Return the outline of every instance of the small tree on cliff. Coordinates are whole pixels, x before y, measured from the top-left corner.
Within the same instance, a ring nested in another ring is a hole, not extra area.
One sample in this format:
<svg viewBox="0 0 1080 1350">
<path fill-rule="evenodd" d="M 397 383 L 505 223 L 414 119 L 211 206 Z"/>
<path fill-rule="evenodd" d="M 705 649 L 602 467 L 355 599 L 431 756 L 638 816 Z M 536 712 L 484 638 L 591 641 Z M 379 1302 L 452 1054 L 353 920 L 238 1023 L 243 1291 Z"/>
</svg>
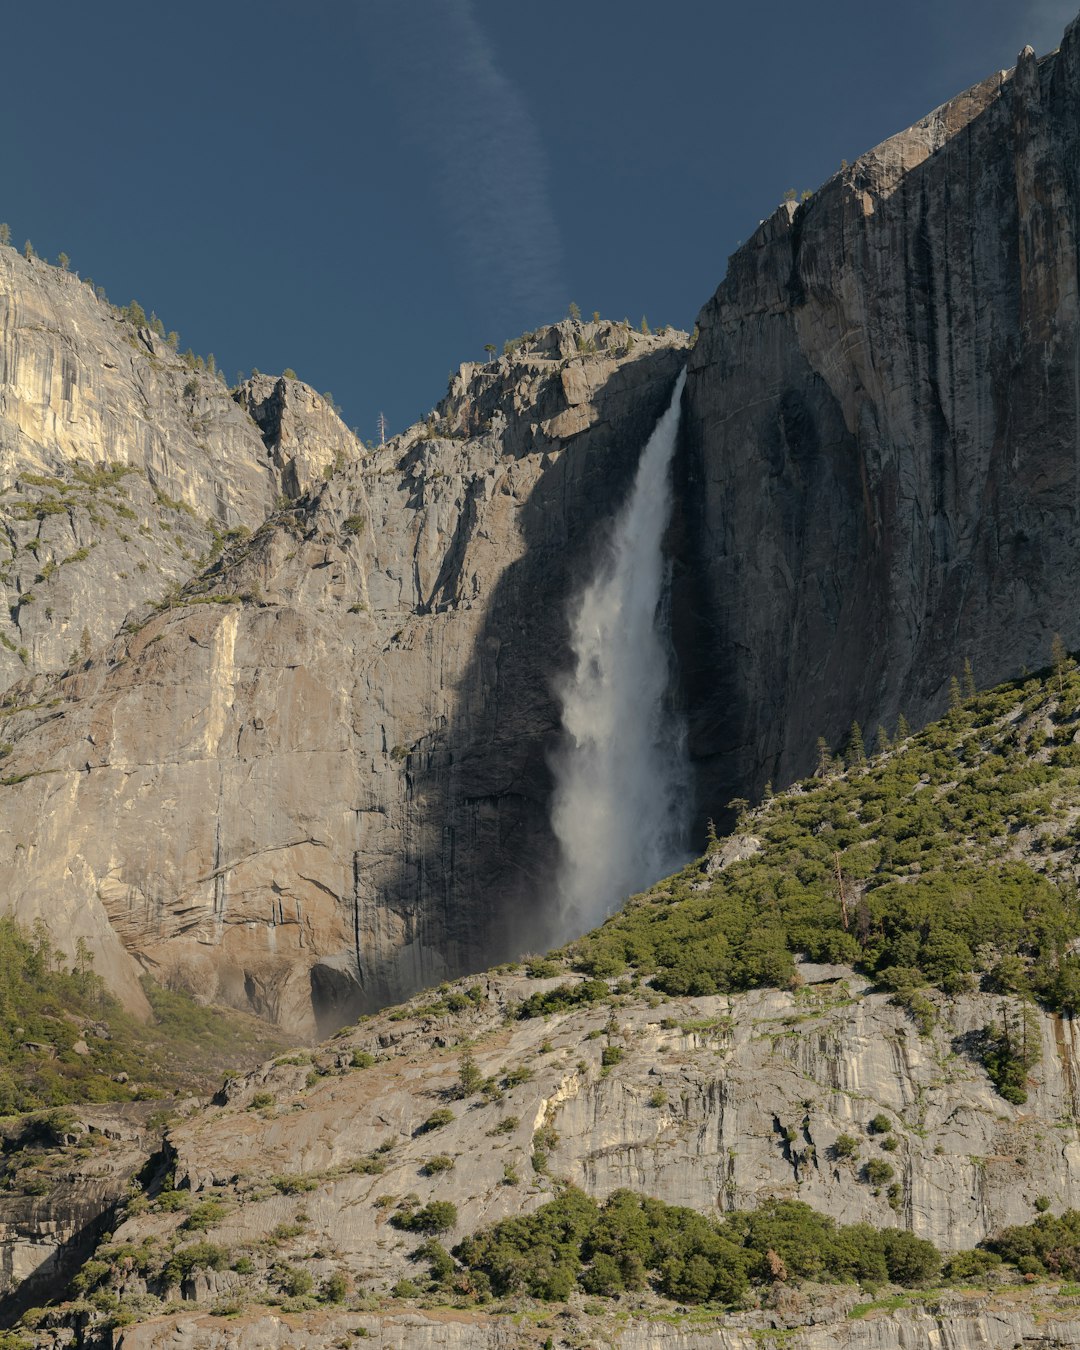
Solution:
<svg viewBox="0 0 1080 1350">
<path fill-rule="evenodd" d="M 11 233 L 10 226 L 5 222 L 0 222 L 0 244 L 5 245 L 10 245 L 11 237 Z"/>
<path fill-rule="evenodd" d="M 1051 658 L 1052 666 L 1056 680 L 1059 693 L 1062 692 L 1064 678 L 1072 664 L 1067 650 L 1060 634 L 1055 632 L 1052 639 Z"/>
<path fill-rule="evenodd" d="M 846 759 L 849 767 L 857 767 L 865 764 L 866 760 L 865 747 L 860 725 L 857 721 L 853 721 L 849 735 Z"/>
</svg>

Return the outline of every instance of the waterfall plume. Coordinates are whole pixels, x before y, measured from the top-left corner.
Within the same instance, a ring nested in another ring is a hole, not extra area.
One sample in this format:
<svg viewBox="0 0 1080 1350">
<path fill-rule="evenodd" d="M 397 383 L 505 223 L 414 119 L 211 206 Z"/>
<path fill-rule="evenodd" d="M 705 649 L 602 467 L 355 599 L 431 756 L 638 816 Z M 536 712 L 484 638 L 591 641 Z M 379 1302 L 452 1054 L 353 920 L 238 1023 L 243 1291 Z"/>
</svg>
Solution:
<svg viewBox="0 0 1080 1350">
<path fill-rule="evenodd" d="M 666 606 L 668 568 L 661 547 L 671 512 L 670 466 L 678 432 L 679 410 L 686 371 L 679 374 L 670 404 L 643 449 L 630 495 L 621 510 L 591 580 L 571 604 L 570 623 L 574 667 L 557 685 L 565 740 L 553 763 L 555 778 L 552 821 L 560 852 L 556 881 L 560 940 L 593 927 L 626 898 L 678 867 L 685 859 L 684 828 L 689 781 L 685 726 L 670 704 L 672 657 Z"/>
</svg>

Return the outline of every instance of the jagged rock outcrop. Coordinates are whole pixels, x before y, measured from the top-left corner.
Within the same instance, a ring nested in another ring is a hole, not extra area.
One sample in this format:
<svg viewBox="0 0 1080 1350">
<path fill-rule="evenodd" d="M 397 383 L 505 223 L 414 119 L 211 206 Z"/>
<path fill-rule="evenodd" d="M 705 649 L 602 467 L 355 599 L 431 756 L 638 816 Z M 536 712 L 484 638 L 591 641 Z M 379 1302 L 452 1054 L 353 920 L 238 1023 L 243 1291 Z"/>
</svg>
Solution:
<svg viewBox="0 0 1080 1350">
<path fill-rule="evenodd" d="M 74 275 L 0 247 L 0 550 L 0 587 L 5 611 L 0 622 L 0 686 L 35 670 L 60 669 L 113 638 L 129 611 L 189 578 L 218 533 L 258 526 L 284 488 L 289 466 L 273 462 L 258 428 L 217 375 L 190 366 L 150 327 L 136 327 Z M 318 418 L 333 415 L 316 399 Z"/>
<path fill-rule="evenodd" d="M 921 1035 L 904 1010 L 845 969 L 803 965 L 800 988 L 720 998 L 663 999 L 647 988 L 627 989 L 613 1001 L 541 1018 L 514 1018 L 520 1000 L 560 981 L 494 974 L 362 1022 L 309 1054 L 290 1054 L 228 1084 L 212 1106 L 168 1132 L 168 1167 L 185 1203 L 138 1208 L 114 1233 L 120 1252 L 167 1252 L 195 1236 L 180 1226 L 208 1198 L 219 1202 L 202 1238 L 229 1253 L 229 1264 L 183 1281 L 190 1313 L 162 1318 L 136 1265 L 114 1266 L 112 1293 L 142 1312 L 143 1326 L 124 1330 L 122 1345 L 211 1347 L 228 1344 L 323 1345 L 341 1334 L 340 1314 L 322 1308 L 285 1315 L 259 1308 L 292 1262 L 319 1282 L 336 1275 L 364 1303 L 348 1316 L 387 1346 L 533 1344 L 510 1330 L 516 1323 L 472 1306 L 433 1312 L 393 1303 L 396 1281 L 418 1279 L 417 1236 L 389 1222 L 403 1206 L 453 1201 L 457 1223 L 439 1238 L 447 1247 L 483 1226 L 545 1204 L 567 1179 L 598 1198 L 624 1186 L 707 1214 L 752 1207 L 771 1196 L 803 1200 L 843 1221 L 909 1228 L 949 1250 L 970 1246 L 1009 1223 L 1029 1223 L 1048 1197 L 1055 1212 L 1080 1204 L 1080 1141 L 1077 1130 L 1080 1055 L 1069 1022 L 1040 1017 L 1041 1059 L 1030 1075 L 1028 1103 L 1017 1108 L 998 1096 L 971 1050 L 972 1032 L 1000 1013 L 1000 996 L 935 996 L 938 1026 Z M 860 1347 L 1013 1345 L 1041 1333 L 1049 1346 L 1080 1344 L 1076 1291 L 1011 1285 L 992 1294 L 945 1290 L 888 1315 L 848 1316 L 864 1294 L 856 1286 L 777 1288 L 760 1309 L 718 1317 L 708 1328 L 682 1324 L 651 1293 L 599 1311 L 574 1294 L 569 1311 L 550 1304 L 536 1343 L 570 1346 L 596 1338 L 630 1348 L 760 1345 L 773 1333 L 783 1345 Z M 490 1087 L 456 1096 L 464 1045 Z M 867 1180 L 866 1163 L 888 1162 L 897 1189 Z M 212 1307 L 251 1309 L 225 1324 L 206 1315 Z M 835 1145 L 844 1134 L 855 1140 L 854 1154 Z"/>
<path fill-rule="evenodd" d="M 19 1167 L 43 1161 L 32 1120 L 8 1120 L 2 1137 L 4 1182 L 0 1197 L 0 1326 L 8 1325 L 37 1300 L 45 1300 L 66 1284 L 89 1257 L 129 1196 L 131 1181 L 161 1143 L 161 1129 L 150 1122 L 158 1108 L 152 1102 L 89 1107 L 66 1112 L 69 1147 L 47 1172 L 20 1174 Z M 34 1182 L 28 1191 L 24 1183 L 32 1174 Z"/>
<path fill-rule="evenodd" d="M 968 656 L 986 686 L 1048 661 L 1053 632 L 1080 646 L 1080 615 L 1075 604 L 1080 542 L 1077 250 L 1080 191 L 1080 22 L 1071 24 L 1058 53 L 1040 60 L 1027 48 L 1014 71 L 995 75 L 840 171 L 803 205 L 784 204 L 731 260 L 727 278 L 699 316 L 700 336 L 689 365 L 681 474 L 683 572 L 676 598 L 676 628 L 691 710 L 691 743 L 700 771 L 702 812 L 810 771 L 819 734 L 836 747 L 854 719 L 871 728 L 904 712 L 914 724 L 943 710 L 949 679 Z"/>
<path fill-rule="evenodd" d="M 122 635 L 91 661 L 11 686 L 5 694 L 0 863 L 9 879 L 4 905 L 26 923 L 42 917 L 67 949 L 83 936 L 112 985 L 138 1006 L 140 967 L 225 1003 L 247 1006 L 299 1033 L 342 1020 L 349 1008 L 372 1007 L 546 937 L 540 914 L 531 933 L 513 902 L 534 899 L 550 851 L 548 751 L 559 735 L 551 681 L 565 652 L 565 602 L 620 494 L 685 355 L 684 334 L 632 338 L 620 325 L 567 323 L 545 331 L 499 362 L 463 367 L 431 421 L 360 457 L 351 436 L 305 385 L 255 376 L 228 403 L 263 457 L 261 483 L 308 495 L 245 534 L 216 538 L 223 555 L 208 570 L 152 607 L 134 607 Z"/>
<path fill-rule="evenodd" d="M 805 966 L 802 989 L 694 999 L 628 998 L 623 1005 L 502 1023 L 502 1011 L 521 997 L 559 982 L 484 976 L 487 1005 L 455 1015 L 381 1016 L 328 1045 L 311 1060 L 266 1067 L 227 1088 L 226 1105 L 172 1131 L 177 1183 L 238 1200 L 219 1232 L 234 1247 L 287 1220 L 294 1196 L 264 1192 L 268 1173 L 308 1173 L 320 1184 L 303 1199 L 314 1230 L 303 1238 L 329 1241 L 364 1288 L 407 1275 L 409 1247 L 385 1242 L 387 1213 L 372 1203 L 379 1194 L 453 1200 L 459 1209 L 458 1237 L 550 1198 L 553 1177 L 567 1179 L 597 1197 L 625 1187 L 703 1212 L 755 1207 L 771 1195 L 800 1199 L 841 1221 L 906 1226 L 948 1251 L 969 1247 L 1010 1224 L 1032 1222 L 1035 1198 L 1046 1194 L 1058 1208 L 1080 1208 L 1080 1054 L 1069 1019 L 1040 1017 L 1041 1053 L 1025 1107 L 1012 1106 L 996 1093 L 972 1048 L 977 1032 L 1000 1015 L 1000 996 L 935 997 L 941 1017 L 932 1034 L 922 1036 L 904 1010 L 844 969 Z M 482 1076 L 511 1081 L 495 1102 L 472 1097 L 433 1135 L 418 1128 L 456 1087 L 461 1038 L 468 1038 Z M 874 1158 L 889 1163 L 899 1191 L 866 1181 L 863 1167 Z M 377 1175 L 351 1173 L 349 1164 L 390 1141 Z M 884 1111 L 896 1145 L 884 1150 L 869 1123 Z M 421 1166 L 434 1152 L 452 1157 L 453 1169 L 425 1177 Z M 384 1057 L 372 1068 L 350 1069 L 354 1047 Z M 617 1071 L 603 1072 L 602 1051 L 610 1043 L 621 1050 Z M 845 1133 L 859 1141 L 852 1157 L 837 1156 L 833 1145 Z M 257 1092 L 272 1096 L 265 1115 L 247 1109 Z M 530 1160 L 539 1146 L 547 1156 L 539 1174 Z M 151 1220 L 140 1218 L 132 1231 L 141 1238 Z M 507 1117 L 513 1127 L 491 1133 Z M 515 1084 L 514 1069 L 531 1070 Z"/>
</svg>

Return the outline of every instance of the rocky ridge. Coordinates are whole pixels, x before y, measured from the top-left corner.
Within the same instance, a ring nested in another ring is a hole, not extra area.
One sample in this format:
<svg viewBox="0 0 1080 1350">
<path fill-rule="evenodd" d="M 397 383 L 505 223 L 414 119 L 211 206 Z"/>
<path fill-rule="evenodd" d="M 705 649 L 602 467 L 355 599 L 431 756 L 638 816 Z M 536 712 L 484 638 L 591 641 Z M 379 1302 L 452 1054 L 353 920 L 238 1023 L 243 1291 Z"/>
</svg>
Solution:
<svg viewBox="0 0 1080 1350">
<path fill-rule="evenodd" d="M 27 925 L 42 917 L 68 951 L 83 937 L 113 988 L 139 1007 L 138 970 L 305 1033 L 506 952 L 522 935 L 505 931 L 515 899 L 533 898 L 552 845 L 547 815 L 548 755 L 559 734 L 551 680 L 565 646 L 563 604 L 685 356 L 685 335 L 632 336 L 622 325 L 565 323 L 529 336 L 499 361 L 462 367 L 432 418 L 368 453 L 306 385 L 256 375 L 232 394 L 205 373 L 238 452 L 223 441 L 197 453 L 191 428 L 172 415 L 142 441 L 125 423 L 109 442 L 110 466 L 88 472 L 56 446 L 48 467 L 68 466 L 63 488 L 21 467 L 45 456 L 21 431 L 31 399 L 59 396 L 23 355 L 22 323 L 13 339 L 16 431 L 11 433 L 12 513 L 39 542 L 24 570 L 48 571 L 35 602 L 76 574 L 97 588 L 116 551 L 144 546 L 110 534 L 111 513 L 138 517 L 155 491 L 195 535 L 164 595 L 134 565 L 102 625 L 125 613 L 122 632 L 69 667 L 14 682 L 4 695 L 2 863 L 11 879 L 5 906 Z M 52 297 L 49 335 L 69 346 L 90 320 L 122 330 L 106 350 L 130 373 L 123 395 L 184 374 L 148 330 L 132 331 L 67 275 L 12 255 L 4 260 Z M 45 527 L 71 531 L 81 474 L 103 483 L 102 535 L 66 566 Z M 229 496 L 214 467 L 251 462 L 249 494 Z M 158 442 L 197 466 L 157 485 Z M 221 512 L 199 535 L 192 519 L 213 492 Z"/>
<path fill-rule="evenodd" d="M 997 73 L 839 171 L 803 204 L 785 203 L 732 258 L 726 278 L 699 316 L 700 338 L 689 361 L 682 465 L 683 571 L 677 585 L 674 624 L 684 669 L 702 816 L 736 795 L 753 797 L 767 779 L 782 784 L 810 771 L 818 735 L 837 745 L 852 722 L 892 725 L 901 711 L 917 726 L 944 707 L 949 679 L 969 656 L 982 683 L 991 684 L 1046 661 L 1053 631 L 1080 646 L 1076 612 L 1078 459 L 1076 242 L 1080 209 L 1077 144 L 1080 91 L 1080 23 L 1073 22 L 1058 52 L 1040 59 L 1027 47 L 1012 71 Z"/>
<path fill-rule="evenodd" d="M 400 1282 L 421 1279 L 417 1237 L 394 1227 L 394 1217 L 436 1199 L 456 1207 L 446 1246 L 487 1224 L 543 1205 L 568 1180 L 600 1198 L 624 1186 L 708 1213 L 751 1207 L 770 1196 L 797 1198 L 844 1220 L 907 1227 L 951 1250 L 969 1246 L 1009 1223 L 1029 1223 L 1048 1195 L 1055 1211 L 1080 1204 L 1080 1144 L 1075 1097 L 1080 1065 L 1070 1022 L 1041 1015 L 1042 1058 L 1023 1108 L 1006 1103 L 962 1047 L 970 1032 L 998 1013 L 1001 999 L 984 994 L 937 1000 L 938 1026 L 921 1036 L 904 1010 L 846 969 L 803 965 L 799 988 L 721 998 L 663 999 L 646 987 L 616 984 L 603 1004 L 545 1018 L 518 1018 L 521 999 L 562 981 L 506 971 L 443 989 L 361 1022 L 313 1051 L 287 1055 L 227 1084 L 214 1105 L 173 1126 L 147 1192 L 96 1254 L 111 1298 L 137 1314 L 119 1345 L 216 1345 L 332 1343 L 346 1328 L 345 1315 L 301 1301 L 292 1311 L 259 1310 L 291 1269 L 304 1268 L 318 1286 L 337 1276 L 354 1306 L 347 1317 L 387 1345 L 465 1344 L 571 1346 L 600 1329 L 624 1346 L 759 1345 L 771 1330 L 796 1345 L 933 1345 L 946 1325 L 959 1345 L 1049 1318 L 1062 1321 L 1054 1345 L 1080 1342 L 1080 1313 L 1069 1290 L 915 1293 L 899 1315 L 852 1319 L 858 1288 L 779 1290 L 759 1311 L 726 1315 L 706 1333 L 670 1321 L 663 1303 L 640 1296 L 627 1322 L 615 1304 L 540 1305 L 532 1331 L 492 1310 L 400 1307 L 390 1298 Z M 156 1265 L 201 1240 L 227 1253 L 223 1268 L 197 1270 L 181 1281 L 185 1312 L 165 1316 L 140 1252 Z M 900 1184 L 898 1197 L 866 1179 L 865 1163 L 887 1159 Z M 462 1091 L 462 1056 L 476 1064 L 476 1079 Z M 877 1117 L 886 1114 L 894 1147 L 884 1151 Z M 845 1135 L 858 1140 L 853 1156 L 837 1144 Z M 45 1321 L 38 1345 L 55 1343 Z"/>
</svg>

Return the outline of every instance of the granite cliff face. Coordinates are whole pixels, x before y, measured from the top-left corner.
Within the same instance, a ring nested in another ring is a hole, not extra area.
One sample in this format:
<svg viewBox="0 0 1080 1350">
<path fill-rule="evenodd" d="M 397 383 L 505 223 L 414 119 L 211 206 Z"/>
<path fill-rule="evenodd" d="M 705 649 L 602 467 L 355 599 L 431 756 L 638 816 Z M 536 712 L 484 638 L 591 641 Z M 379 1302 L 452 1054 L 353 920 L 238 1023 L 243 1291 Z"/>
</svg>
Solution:
<svg viewBox="0 0 1080 1350">
<path fill-rule="evenodd" d="M 683 572 L 677 595 L 677 636 L 684 665 L 702 812 L 810 770 L 818 735 L 841 744 L 852 721 L 893 726 L 900 711 L 915 725 L 942 711 L 949 679 L 969 657 L 982 686 L 1046 662 L 1053 632 L 1080 646 L 1080 617 L 1074 602 L 1080 534 L 1080 422 L 1077 251 L 1080 191 L 1080 24 L 1073 23 L 1058 53 L 1040 60 L 1027 48 L 1014 71 L 995 75 L 842 170 L 802 205 L 785 204 L 732 259 L 727 278 L 699 315 L 700 336 L 689 365 L 682 464 Z"/>
<path fill-rule="evenodd" d="M 770 1196 L 803 1200 L 843 1221 L 909 1228 L 949 1250 L 967 1247 L 1008 1224 L 1031 1222 L 1039 1196 L 1052 1196 L 1054 1212 L 1080 1204 L 1080 1141 L 1077 1130 L 1080 1059 L 1071 1024 L 1041 1016 L 1042 1057 L 1023 1108 L 1006 1103 L 963 1047 L 970 1032 L 1000 1012 L 1000 997 L 935 997 L 939 1022 L 922 1036 L 904 1011 L 843 967 L 802 966 L 800 988 L 721 998 L 662 999 L 644 986 L 591 1008 L 524 1020 L 513 1017 L 519 1001 L 560 981 L 495 973 L 362 1022 L 310 1053 L 291 1054 L 226 1084 L 215 1105 L 172 1127 L 150 1189 L 99 1255 L 111 1266 L 108 1289 L 139 1314 L 140 1325 L 123 1330 L 122 1346 L 333 1345 L 346 1325 L 333 1310 L 306 1308 L 282 1317 L 265 1307 L 285 1270 L 300 1264 L 318 1283 L 336 1275 L 363 1305 L 348 1316 L 387 1346 L 508 1345 L 608 1343 L 645 1350 L 720 1345 L 852 1346 L 1015 1345 L 1042 1327 L 1049 1346 L 1080 1344 L 1080 1317 L 1075 1288 L 918 1293 L 904 1311 L 859 1322 L 848 1315 L 864 1295 L 857 1286 L 782 1288 L 759 1309 L 713 1315 L 708 1329 L 684 1325 L 650 1295 L 606 1309 L 576 1293 L 567 1309 L 542 1305 L 524 1328 L 498 1309 L 408 1307 L 391 1300 L 398 1281 L 421 1278 L 422 1238 L 389 1222 L 404 1205 L 450 1200 L 457 1208 L 453 1230 L 440 1236 L 447 1247 L 480 1227 L 543 1205 L 568 1180 L 598 1198 L 624 1186 L 706 1213 L 753 1207 Z M 198 1239 L 227 1250 L 231 1269 L 199 1271 L 174 1291 L 150 1290 L 137 1264 L 115 1253 L 164 1252 Z M 900 1188 L 896 1200 L 866 1179 L 865 1163 L 889 1159 Z M 457 1091 L 465 1046 L 495 1091 Z M 870 1123 L 884 1112 L 895 1144 L 887 1153 Z M 165 1174 L 178 1189 L 169 1205 L 153 1201 Z M 189 1307 L 161 1317 L 165 1298 L 180 1293 Z M 248 1310 L 224 1324 L 210 1314 L 231 1304 Z M 844 1134 L 858 1141 L 853 1157 L 833 1147 Z M 192 1226 L 208 1200 L 214 1201 L 210 1222 Z"/>
<path fill-rule="evenodd" d="M 230 395 L 217 378 L 185 370 L 166 344 L 120 320 L 71 277 L 4 251 L 13 314 L 6 429 L 13 635 L 5 643 L 13 665 L 45 668 L 4 694 L 3 831 L 0 837 L 6 908 L 26 923 L 42 917 L 68 951 L 83 936 L 112 985 L 140 1007 L 139 968 L 217 1001 L 248 1007 L 300 1034 L 472 967 L 546 934 L 512 915 L 550 858 L 548 752 L 559 732 L 551 682 L 564 649 L 565 598 L 620 493 L 684 358 L 684 335 L 630 338 L 619 325 L 560 325 L 487 367 L 463 366 L 433 417 L 376 452 L 362 449 L 322 400 L 298 382 L 255 376 Z M 50 383 L 59 348 L 85 353 L 62 389 Z M 84 618 L 76 589 L 107 597 Z M 182 416 L 187 399 L 207 402 L 194 427 Z M 108 404 L 111 430 L 89 468 Z M 59 656 L 84 623 L 83 650 Z M 48 439 L 65 418 L 70 439 Z M 91 351 L 110 357 L 91 375 Z M 166 557 L 161 572 L 141 558 Z"/>
<path fill-rule="evenodd" d="M 378 451 L 365 451 L 321 398 L 299 382 L 256 375 L 237 390 L 188 365 L 150 328 L 134 328 L 74 277 L 0 249 L 0 440 L 6 588 L 2 865 L 11 879 L 3 903 L 27 922 L 41 915 L 68 944 L 86 936 L 114 985 L 136 1006 L 140 967 L 303 1032 L 547 939 L 542 903 L 552 864 L 549 758 L 559 733 L 551 680 L 567 661 L 565 599 L 581 578 L 687 351 L 682 335 L 632 338 L 620 325 L 565 323 L 538 333 L 497 362 L 463 366 L 432 416 Z M 1072 25 L 1059 53 L 990 78 L 840 172 L 803 206 L 784 205 L 732 259 L 727 278 L 698 318 L 678 460 L 673 627 L 691 733 L 699 823 L 731 800 L 808 771 L 819 734 L 839 744 L 851 722 L 919 721 L 940 710 L 949 678 L 969 656 L 983 685 L 1045 660 L 1053 631 L 1080 646 L 1074 603 L 1080 493 L 1076 249 L 1080 26 Z"/>
</svg>

